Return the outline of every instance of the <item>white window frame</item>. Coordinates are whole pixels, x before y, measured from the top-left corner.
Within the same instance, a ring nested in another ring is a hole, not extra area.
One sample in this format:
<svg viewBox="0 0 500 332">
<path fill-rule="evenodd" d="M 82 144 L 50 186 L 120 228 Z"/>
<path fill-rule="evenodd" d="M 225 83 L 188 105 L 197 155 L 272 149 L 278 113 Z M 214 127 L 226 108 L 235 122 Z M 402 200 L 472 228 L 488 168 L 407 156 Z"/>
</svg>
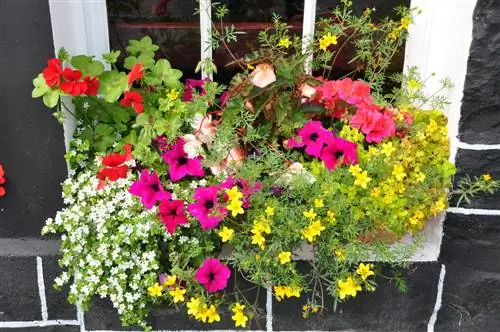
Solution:
<svg viewBox="0 0 500 332">
<path fill-rule="evenodd" d="M 417 66 L 422 77 L 431 77 L 425 86 L 428 92 L 436 91 L 439 86 L 439 79 L 447 77 L 455 84 L 455 88 L 447 95 L 451 103 L 445 110 L 449 120 L 448 129 L 451 142 L 451 153 L 450 160 L 454 162 L 458 147 L 465 145 L 457 139 L 461 104 L 470 46 L 472 39 L 472 28 L 473 12 L 477 0 L 412 0 L 411 5 L 422 10 L 410 28 L 410 35 L 406 45 L 405 59 L 404 64 L 405 68 Z M 100 55 L 109 51 L 110 47 L 109 42 L 106 0 L 49 0 L 50 11 L 55 50 L 64 47 L 72 54 Z M 436 261 L 439 255 L 443 230 L 444 214 L 428 222 L 424 230 L 426 240 L 423 249 L 414 256 L 412 261 Z M 200 59 L 212 58 L 212 50 L 208 46 L 211 31 L 210 12 L 211 0 L 200 0 Z M 303 43 L 304 49 L 314 34 L 316 15 L 316 0 L 304 0 Z M 75 124 L 69 116 L 64 125 L 66 147 L 68 147 Z M 311 56 L 306 63 L 306 71 L 311 72 Z M 202 72 L 202 79 L 210 76 Z"/>
</svg>

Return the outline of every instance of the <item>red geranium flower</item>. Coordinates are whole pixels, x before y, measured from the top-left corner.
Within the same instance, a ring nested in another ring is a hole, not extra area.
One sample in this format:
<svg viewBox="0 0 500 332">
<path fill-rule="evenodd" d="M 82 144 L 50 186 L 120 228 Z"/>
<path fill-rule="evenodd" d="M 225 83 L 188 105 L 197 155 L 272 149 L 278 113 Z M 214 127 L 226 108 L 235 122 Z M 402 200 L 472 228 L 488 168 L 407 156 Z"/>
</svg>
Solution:
<svg viewBox="0 0 500 332">
<path fill-rule="evenodd" d="M 134 108 L 135 112 L 139 114 L 143 112 L 144 110 L 143 100 L 142 95 L 138 92 L 134 91 L 132 92 L 128 91 L 124 93 L 124 98 L 120 101 L 120 105 L 125 106 L 130 106 Z"/>
<path fill-rule="evenodd" d="M 83 80 L 87 85 L 87 89 L 86 94 L 89 96 L 93 96 L 97 95 L 100 83 L 98 79 L 95 77 L 86 76 Z"/>
<path fill-rule="evenodd" d="M 74 70 L 69 68 L 65 68 L 62 74 L 65 80 L 61 84 L 61 89 L 65 92 L 72 96 L 77 96 L 86 93 L 88 88 L 86 83 L 80 80 L 82 73 L 78 70 Z"/>
<path fill-rule="evenodd" d="M 58 87 L 60 84 L 62 73 L 63 73 L 61 61 L 57 58 L 53 58 L 47 61 L 47 66 L 42 72 L 42 74 L 44 78 L 47 85 L 51 87 Z"/>
<path fill-rule="evenodd" d="M 131 159 L 130 147 L 128 146 L 124 146 L 125 154 L 116 153 L 112 153 L 102 159 L 102 164 L 104 168 L 100 170 L 96 177 L 100 180 L 100 182 L 97 188 L 98 190 L 103 188 L 106 184 L 106 178 L 110 181 L 115 181 L 121 178 L 127 178 L 128 166 L 123 163 Z"/>
<path fill-rule="evenodd" d="M 144 73 L 143 68 L 144 70 L 144 65 L 140 63 L 134 64 L 131 70 L 128 75 L 128 84 L 132 86 L 133 82 L 144 77 Z"/>
</svg>

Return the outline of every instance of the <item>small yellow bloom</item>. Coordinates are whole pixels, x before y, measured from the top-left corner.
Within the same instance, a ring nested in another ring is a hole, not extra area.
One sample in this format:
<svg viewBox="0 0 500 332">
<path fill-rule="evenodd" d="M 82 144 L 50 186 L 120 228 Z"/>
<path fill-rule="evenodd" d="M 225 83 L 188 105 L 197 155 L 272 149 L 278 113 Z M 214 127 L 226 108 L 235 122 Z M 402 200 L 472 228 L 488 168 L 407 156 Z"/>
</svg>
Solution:
<svg viewBox="0 0 500 332">
<path fill-rule="evenodd" d="M 243 312 L 243 311 L 245 307 L 246 306 L 239 303 L 235 303 L 235 304 L 231 309 L 233 313 L 242 312 Z"/>
<path fill-rule="evenodd" d="M 169 291 L 169 293 L 173 298 L 174 303 L 182 302 L 185 301 L 184 294 L 186 293 L 186 289 L 182 289 L 178 287 L 176 287 L 175 290 L 171 291 Z"/>
<path fill-rule="evenodd" d="M 278 258 L 280 262 L 280 264 L 285 264 L 291 261 L 291 255 L 292 253 L 288 251 L 283 251 L 278 254 Z"/>
<path fill-rule="evenodd" d="M 331 45 L 335 45 L 338 43 L 337 38 L 337 36 L 333 35 L 330 33 L 329 33 L 325 35 L 320 39 L 320 49 L 324 51 L 326 51 L 327 47 Z"/>
<path fill-rule="evenodd" d="M 355 164 L 357 165 L 350 165 L 349 170 L 350 173 L 354 176 L 355 176 L 361 173 L 362 171 L 362 170 L 359 165 L 360 164 Z"/>
<path fill-rule="evenodd" d="M 339 280 L 338 283 L 338 287 L 339 295 L 340 299 L 344 299 L 346 296 L 350 296 L 355 297 L 358 291 L 361 291 L 362 289 L 360 285 L 358 285 L 352 277 L 348 277 L 346 281 Z"/>
<path fill-rule="evenodd" d="M 441 212 L 445 210 L 446 206 L 446 202 L 444 198 L 442 197 L 438 199 L 438 200 L 435 204 L 431 209 L 431 213 L 434 215 L 436 215 Z"/>
<path fill-rule="evenodd" d="M 218 232 L 218 234 L 221 238 L 221 241 L 224 243 L 232 240 L 232 239 L 234 235 L 234 230 L 224 226 L 222 230 Z"/>
<path fill-rule="evenodd" d="M 219 322 L 220 320 L 220 316 L 217 311 L 217 308 L 214 306 L 216 305 L 210 305 L 210 307 L 206 310 L 205 314 L 208 320 L 208 323 Z"/>
<path fill-rule="evenodd" d="M 372 272 L 373 266 L 373 264 L 368 264 L 360 263 L 356 271 L 357 274 L 361 276 L 362 280 L 366 280 L 369 276 L 373 276 L 374 274 L 373 270 Z"/>
<path fill-rule="evenodd" d="M 157 283 L 155 283 L 152 287 L 148 287 L 148 294 L 152 297 L 158 297 L 162 296 L 162 293 L 163 287 L 161 286 Z"/>
<path fill-rule="evenodd" d="M 284 37 L 279 40 L 278 46 L 288 48 L 290 47 L 292 43 L 291 42 L 288 37 Z"/>
<path fill-rule="evenodd" d="M 278 302 L 285 298 L 286 294 L 286 287 L 284 286 L 275 286 L 273 287 L 275 295 L 275 296 Z"/>
<path fill-rule="evenodd" d="M 226 206 L 229 211 L 231 211 L 231 213 L 232 217 L 236 217 L 239 214 L 244 214 L 244 210 L 242 207 L 242 202 L 239 200 L 238 200 L 234 199 L 236 200 L 231 200 L 229 204 Z"/>
<path fill-rule="evenodd" d="M 327 210 L 327 214 L 326 218 L 329 223 L 334 224 L 335 224 L 336 220 L 336 216 L 335 213 L 329 210 L 328 212 Z"/>
<path fill-rule="evenodd" d="M 316 236 L 320 235 L 321 231 L 325 230 L 325 228 L 321 223 L 320 221 L 316 220 L 311 223 L 306 229 L 302 231 L 303 237 L 305 238 L 310 242 L 314 242 Z"/>
<path fill-rule="evenodd" d="M 396 150 L 392 142 L 382 143 L 382 153 L 386 155 L 388 157 L 392 155 Z"/>
<path fill-rule="evenodd" d="M 187 302 L 186 306 L 188 309 L 187 313 L 189 314 L 187 315 L 197 316 L 200 310 L 201 305 L 201 301 L 200 298 L 190 298 L 190 300 L 191 301 Z"/>
<path fill-rule="evenodd" d="M 253 233 L 264 233 L 269 234 L 271 233 L 271 229 L 268 220 L 263 218 L 257 221 L 254 221 L 254 225 L 251 231 Z"/>
<path fill-rule="evenodd" d="M 434 119 L 432 119 L 429 123 L 426 128 L 427 133 L 429 134 L 433 134 L 434 133 L 439 129 L 438 125 Z"/>
<path fill-rule="evenodd" d="M 418 183 L 420 183 L 424 181 L 426 177 L 424 173 L 420 172 L 416 172 L 418 173 L 415 173 L 415 181 Z"/>
<path fill-rule="evenodd" d="M 247 321 L 248 321 L 248 317 L 242 312 L 236 312 L 231 318 L 235 323 L 235 327 L 246 327 Z"/>
<path fill-rule="evenodd" d="M 302 290 L 301 288 L 297 287 L 293 286 L 295 287 L 286 286 L 285 289 L 285 295 L 288 297 L 295 297 L 299 298 Z"/>
<path fill-rule="evenodd" d="M 312 312 L 315 313 L 319 311 L 319 306 L 316 305 L 312 307 Z"/>
<path fill-rule="evenodd" d="M 308 210 L 310 211 L 304 211 L 303 213 L 304 217 L 305 217 L 310 220 L 312 221 L 313 220 L 317 217 L 317 214 L 315 213 L 313 209 Z"/>
<path fill-rule="evenodd" d="M 269 206 L 266 206 L 265 212 L 267 216 L 272 217 L 270 216 L 274 216 L 275 211 L 273 207 Z"/>
<path fill-rule="evenodd" d="M 402 18 L 401 17 L 400 24 L 400 28 L 407 30 L 409 29 L 409 26 L 412 22 L 412 18 L 410 16 L 406 16 Z"/>
<path fill-rule="evenodd" d="M 253 65 L 249 64 L 247 64 L 247 69 L 250 70 L 254 70 L 255 68 Z"/>
<path fill-rule="evenodd" d="M 346 260 L 345 251 L 346 250 L 340 249 L 335 249 L 334 251 L 337 258 L 340 262 L 342 262 Z"/>
<path fill-rule="evenodd" d="M 420 82 L 414 79 L 410 79 L 408 82 L 408 89 L 413 90 L 417 90 L 421 89 L 422 85 Z"/>
<path fill-rule="evenodd" d="M 314 199 L 314 206 L 317 208 L 323 208 L 324 206 L 324 201 L 321 199 Z"/>
<path fill-rule="evenodd" d="M 261 248 L 259 249 L 264 249 L 265 245 L 265 239 L 261 232 L 257 232 L 252 235 L 252 242 L 250 243 L 258 245 Z"/>
<path fill-rule="evenodd" d="M 376 187 L 374 188 L 372 188 L 371 192 L 371 196 L 374 197 L 379 197 L 381 192 L 380 193 L 380 188 Z"/>
<path fill-rule="evenodd" d="M 165 282 L 162 284 L 165 286 L 172 286 L 176 284 L 177 279 L 176 275 L 169 275 L 168 277 L 167 275 Z"/>
<path fill-rule="evenodd" d="M 394 166 L 392 174 L 398 181 L 401 181 L 407 176 L 405 172 L 404 173 L 404 168 L 402 165 L 398 164 Z"/>
<path fill-rule="evenodd" d="M 180 95 L 179 91 L 174 89 L 173 90 L 169 90 L 171 91 L 167 94 L 167 98 L 172 101 L 174 101 L 178 99 Z"/>
<path fill-rule="evenodd" d="M 366 189 L 369 182 L 372 180 L 368 175 L 367 171 L 363 171 L 363 172 L 356 175 L 355 176 L 355 180 L 354 184 L 363 188 L 364 189 Z"/>
<path fill-rule="evenodd" d="M 485 181 L 490 181 L 492 180 L 492 176 L 489 174 L 486 174 L 482 175 L 482 176 Z"/>
<path fill-rule="evenodd" d="M 226 192 L 229 201 L 236 200 L 240 200 L 243 198 L 243 194 L 240 192 L 239 191 L 237 186 L 233 186 L 231 189 L 227 189 Z"/>
</svg>

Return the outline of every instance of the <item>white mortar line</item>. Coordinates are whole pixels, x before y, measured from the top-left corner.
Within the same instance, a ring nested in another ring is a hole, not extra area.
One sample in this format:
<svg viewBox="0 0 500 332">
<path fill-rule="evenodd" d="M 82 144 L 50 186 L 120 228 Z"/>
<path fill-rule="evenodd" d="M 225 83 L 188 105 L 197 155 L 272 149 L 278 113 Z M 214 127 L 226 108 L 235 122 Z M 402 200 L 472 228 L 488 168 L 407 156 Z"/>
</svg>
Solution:
<svg viewBox="0 0 500 332">
<path fill-rule="evenodd" d="M 469 144 L 464 142 L 458 141 L 457 146 L 458 148 L 468 150 L 482 151 L 493 150 L 500 150 L 500 144 Z"/>
<path fill-rule="evenodd" d="M 266 299 L 266 331 L 268 332 L 272 332 L 273 330 L 273 317 L 272 298 L 272 293 L 271 288 L 267 288 Z"/>
<path fill-rule="evenodd" d="M 78 304 L 76 307 L 77 309 L 77 319 L 80 325 L 80 332 L 86 332 L 85 328 L 84 313 L 82 309 L 81 310 L 81 305 Z"/>
<path fill-rule="evenodd" d="M 500 216 L 500 210 L 486 209 L 479 209 L 467 208 L 451 207 L 447 209 L 448 214 L 449 213 L 459 214 L 470 215 L 483 215 L 496 216 Z"/>
<path fill-rule="evenodd" d="M 36 259 L 37 263 L 37 277 L 39 293 L 40 300 L 41 306 L 41 314 L 43 322 L 48 320 L 48 313 L 46 297 L 44 279 L 42 258 L 38 255 Z"/>
<path fill-rule="evenodd" d="M 434 326 L 436 322 L 437 318 L 437 315 L 441 307 L 442 303 L 442 296 L 444 281 L 445 276 L 446 272 L 446 269 L 444 264 L 442 264 L 441 267 L 438 284 L 436 300 L 433 312 L 429 320 L 427 327 L 427 332 L 434 332 Z"/>
<path fill-rule="evenodd" d="M 78 326 L 79 322 L 75 320 L 47 320 L 45 321 L 3 321 L 5 322 L 0 321 L 0 328 L 15 328 L 36 327 L 59 326 Z"/>
</svg>

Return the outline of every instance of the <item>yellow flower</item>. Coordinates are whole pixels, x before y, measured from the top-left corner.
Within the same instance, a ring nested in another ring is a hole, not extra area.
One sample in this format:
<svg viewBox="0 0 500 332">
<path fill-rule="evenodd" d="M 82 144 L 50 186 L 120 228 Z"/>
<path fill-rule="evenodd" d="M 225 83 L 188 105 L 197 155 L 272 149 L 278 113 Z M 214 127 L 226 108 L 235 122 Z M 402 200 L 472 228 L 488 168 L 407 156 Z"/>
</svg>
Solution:
<svg viewBox="0 0 500 332">
<path fill-rule="evenodd" d="M 317 208 L 323 208 L 324 206 L 324 201 L 321 199 L 314 199 L 314 206 Z"/>
<path fill-rule="evenodd" d="M 317 217 L 317 214 L 315 213 L 313 209 L 308 210 L 310 211 L 304 211 L 303 213 L 304 217 L 305 217 L 310 220 L 312 221 L 313 220 Z"/>
<path fill-rule="evenodd" d="M 412 22 L 412 18 L 408 16 L 404 16 L 406 17 L 401 18 L 400 23 L 400 28 L 403 29 L 408 30 L 409 26 Z"/>
<path fill-rule="evenodd" d="M 231 214 L 234 218 L 235 217 L 239 214 L 244 214 L 244 210 L 242 207 L 242 202 L 239 200 L 238 200 L 234 199 L 236 200 L 231 200 L 229 204 L 226 206 L 229 211 L 231 211 Z"/>
<path fill-rule="evenodd" d="M 273 207 L 269 206 L 266 206 L 265 212 L 267 216 L 272 217 L 270 216 L 274 216 L 275 211 Z"/>
<path fill-rule="evenodd" d="M 410 79 L 408 82 L 408 89 L 413 90 L 419 90 L 422 86 L 422 84 L 418 81 L 414 79 Z"/>
<path fill-rule="evenodd" d="M 169 291 L 169 293 L 173 298 L 174 303 L 182 302 L 185 300 L 184 295 L 186 293 L 186 289 L 181 289 L 178 287 L 176 287 L 175 290 L 171 291 Z"/>
<path fill-rule="evenodd" d="M 438 199 L 438 200 L 435 204 L 431 209 L 431 213 L 434 215 L 435 215 L 443 211 L 446 207 L 446 202 L 444 198 L 442 197 Z"/>
<path fill-rule="evenodd" d="M 250 243 L 258 245 L 261 249 L 264 249 L 265 245 L 265 239 L 262 234 L 263 233 L 257 232 L 252 236 L 252 242 Z"/>
<path fill-rule="evenodd" d="M 254 70 L 255 68 L 253 65 L 249 64 L 247 64 L 247 69 L 250 70 Z"/>
<path fill-rule="evenodd" d="M 369 276 L 373 276 L 374 274 L 374 272 L 370 269 L 373 269 L 373 264 L 368 264 L 360 263 L 356 271 L 357 274 L 361 276 L 362 280 L 366 280 Z"/>
<path fill-rule="evenodd" d="M 328 212 L 327 210 L 327 214 L 326 218 L 329 223 L 334 224 L 336 221 L 336 217 L 335 213 L 329 210 Z"/>
<path fill-rule="evenodd" d="M 326 51 L 327 47 L 331 45 L 336 45 L 338 41 L 337 40 L 337 36 L 333 35 L 330 33 L 329 33 L 325 35 L 320 39 L 320 49 Z"/>
<path fill-rule="evenodd" d="M 303 237 L 307 239 L 310 242 L 314 242 L 316 236 L 320 235 L 321 231 L 325 229 L 324 225 L 323 227 L 320 221 L 313 221 L 306 229 L 302 231 Z"/>
<path fill-rule="evenodd" d="M 239 303 L 237 303 L 231 308 L 233 309 L 231 309 L 233 313 L 242 312 L 243 312 L 243 311 L 245 307 L 246 306 Z"/>
<path fill-rule="evenodd" d="M 435 120 L 432 119 L 429 123 L 426 128 L 426 130 L 428 134 L 432 134 L 436 132 L 439 128 Z"/>
<path fill-rule="evenodd" d="M 492 176 L 489 174 L 486 174 L 482 175 L 482 178 L 486 181 L 490 181 L 492 180 Z"/>
<path fill-rule="evenodd" d="M 274 286 L 275 298 L 276 296 L 277 301 L 280 301 L 285 298 L 286 294 L 286 287 L 284 286 Z"/>
<path fill-rule="evenodd" d="M 354 176 L 355 176 L 361 173 L 362 171 L 362 170 L 359 165 L 360 164 L 355 164 L 357 165 L 350 165 L 349 170 L 350 173 Z"/>
<path fill-rule="evenodd" d="M 363 172 L 356 175 L 355 176 L 356 178 L 354 184 L 363 188 L 364 189 L 366 189 L 369 182 L 372 180 L 368 175 L 367 171 L 363 171 Z"/>
<path fill-rule="evenodd" d="M 371 196 L 375 197 L 379 197 L 380 195 L 380 188 L 376 187 L 374 188 L 372 188 L 371 192 Z"/>
<path fill-rule="evenodd" d="M 172 89 L 174 90 L 172 90 L 167 94 L 167 98 L 172 101 L 177 100 L 179 98 L 180 94 L 178 90 Z"/>
<path fill-rule="evenodd" d="M 248 317 L 242 312 L 236 312 L 231 318 L 235 323 L 235 327 L 246 327 L 247 321 L 248 321 Z"/>
<path fill-rule="evenodd" d="M 158 297 L 162 296 L 162 293 L 163 287 L 161 286 L 157 283 L 155 283 L 152 287 L 148 287 L 148 294 L 152 297 Z"/>
<path fill-rule="evenodd" d="M 283 251 L 278 254 L 278 258 L 280 262 L 280 264 L 285 264 L 291 261 L 291 252 L 287 251 Z"/>
<path fill-rule="evenodd" d="M 299 298 L 302 289 L 298 287 L 293 286 L 295 287 L 286 286 L 285 289 L 285 295 L 288 297 L 295 297 Z"/>
<path fill-rule="evenodd" d="M 167 276 L 165 282 L 162 284 L 165 286 L 171 286 L 175 285 L 175 284 L 177 280 L 177 279 L 176 275 L 170 275 L 172 276 Z"/>
<path fill-rule="evenodd" d="M 416 172 L 418 173 L 415 173 L 415 181 L 418 183 L 420 183 L 424 181 L 426 177 L 424 173 L 420 172 Z"/>
<path fill-rule="evenodd" d="M 398 181 L 401 181 L 406 177 L 406 173 L 404 172 L 404 168 L 402 165 L 398 164 L 394 166 L 392 174 Z"/>
<path fill-rule="evenodd" d="M 384 154 L 388 157 L 392 155 L 396 150 L 392 142 L 389 142 L 382 144 L 382 153 Z"/>
<path fill-rule="evenodd" d="M 337 258 L 340 262 L 342 262 L 346 260 L 345 251 L 346 250 L 340 249 L 335 249 L 335 251 L 334 251 Z"/>
<path fill-rule="evenodd" d="M 233 238 L 234 234 L 234 230 L 227 227 L 223 227 L 223 229 L 217 234 L 220 236 L 223 243 L 230 241 Z"/>
<path fill-rule="evenodd" d="M 220 320 L 220 316 L 217 311 L 217 308 L 214 306 L 216 305 L 210 305 L 209 309 L 206 310 L 205 314 L 208 320 L 208 323 L 212 323 L 215 321 L 219 322 Z"/>
<path fill-rule="evenodd" d="M 348 277 L 346 281 L 339 280 L 338 283 L 338 287 L 339 295 L 340 299 L 344 299 L 346 296 L 350 296 L 355 297 L 357 293 L 357 291 L 361 291 L 362 290 L 361 286 L 358 285 L 352 277 Z"/>
<path fill-rule="evenodd" d="M 251 231 L 253 233 L 260 233 L 265 232 L 263 233 L 269 234 L 271 233 L 271 229 L 269 223 L 267 219 L 261 218 L 263 219 L 257 220 L 259 221 L 254 221 L 254 226 Z"/>
<path fill-rule="evenodd" d="M 292 43 L 291 42 L 288 37 L 284 37 L 279 40 L 278 46 L 288 48 L 290 47 Z"/>
<path fill-rule="evenodd" d="M 233 186 L 231 189 L 227 189 L 226 192 L 229 201 L 237 200 L 241 200 L 243 198 L 243 194 L 240 192 L 239 191 L 237 186 Z"/>
<path fill-rule="evenodd" d="M 191 301 L 187 302 L 186 306 L 188 309 L 187 313 L 189 314 L 187 315 L 197 316 L 200 310 L 201 304 L 201 300 L 198 298 L 190 298 L 190 300 Z"/>
</svg>

